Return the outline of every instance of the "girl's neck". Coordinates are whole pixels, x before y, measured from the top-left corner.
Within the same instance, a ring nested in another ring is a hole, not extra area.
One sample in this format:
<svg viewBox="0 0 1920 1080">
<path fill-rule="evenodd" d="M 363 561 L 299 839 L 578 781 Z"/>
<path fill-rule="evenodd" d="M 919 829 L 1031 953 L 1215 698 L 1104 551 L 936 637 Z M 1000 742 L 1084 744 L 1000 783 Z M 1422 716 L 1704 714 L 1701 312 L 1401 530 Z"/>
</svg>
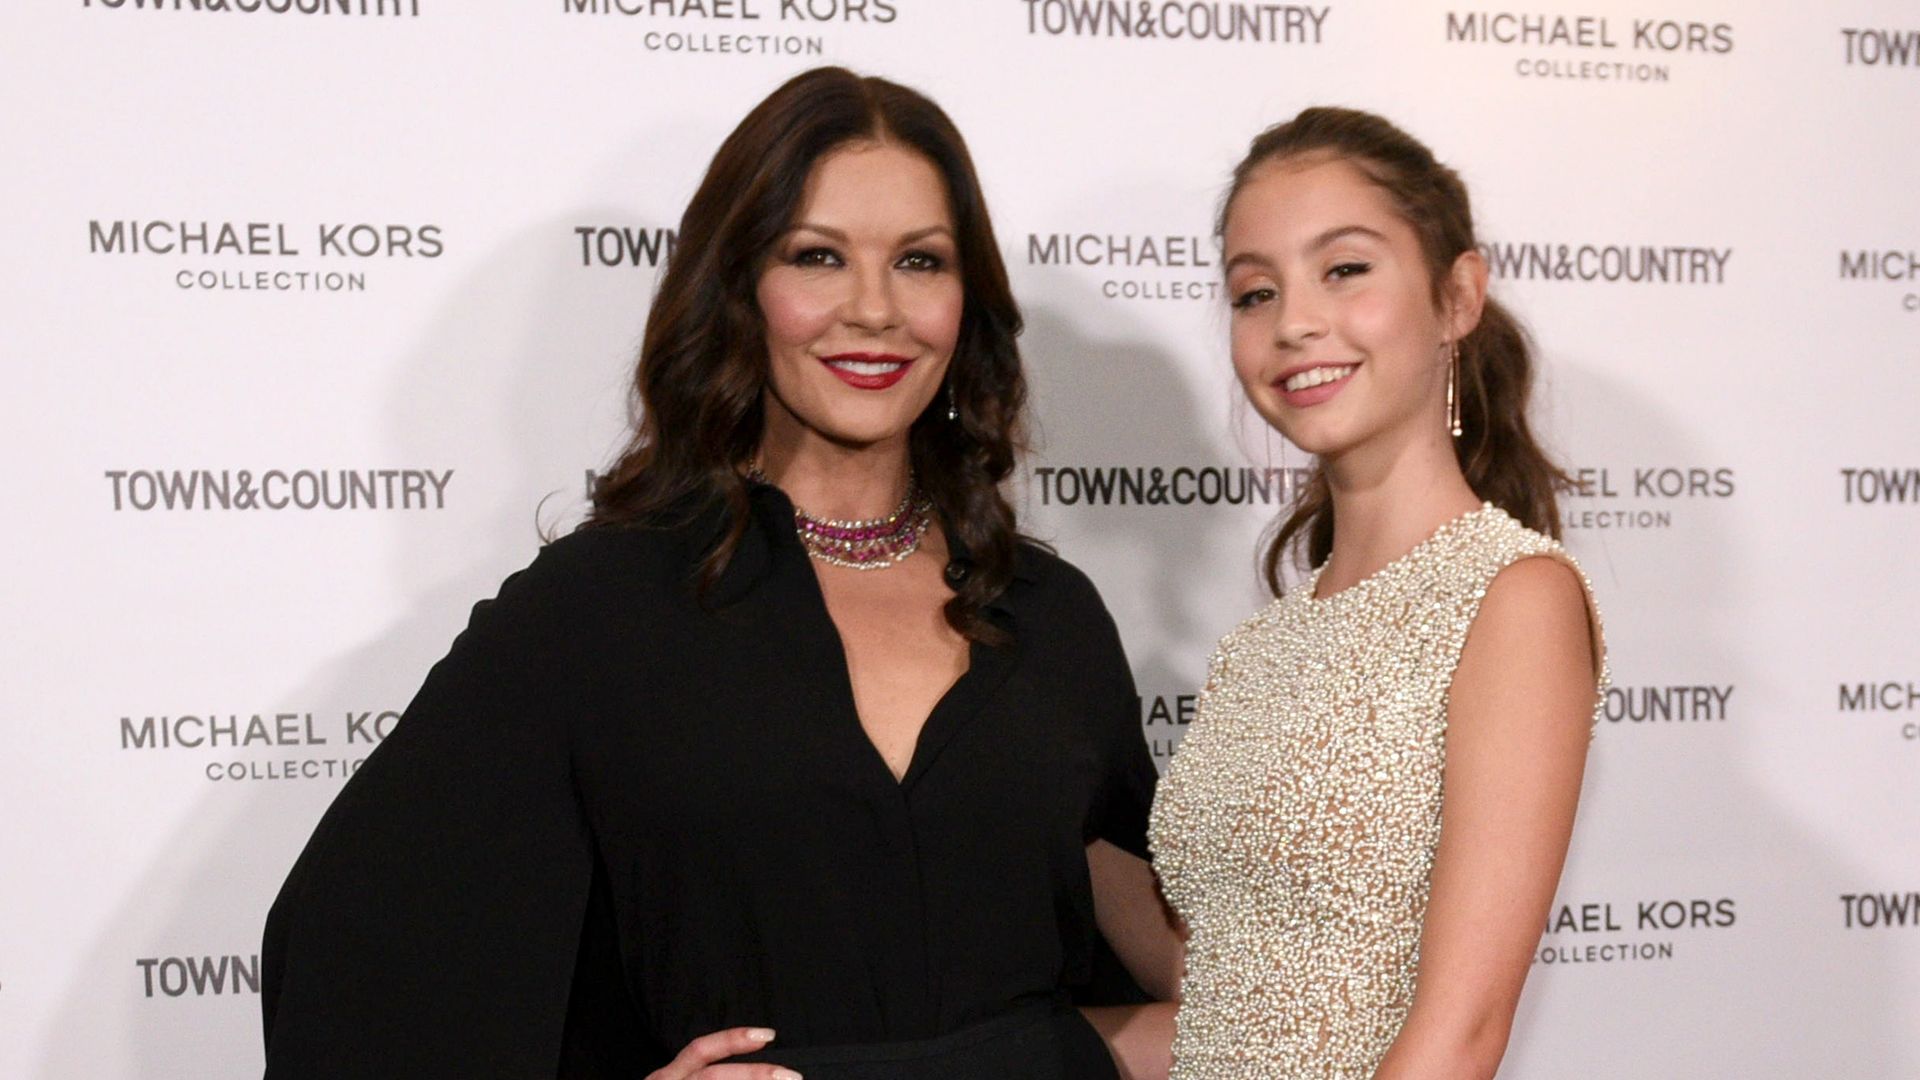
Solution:
<svg viewBox="0 0 1920 1080">
<path fill-rule="evenodd" d="M 1357 583 L 1411 550 L 1443 525 L 1480 506 L 1481 501 L 1468 484 L 1454 456 L 1452 445 L 1443 434 L 1440 439 L 1423 438 L 1385 452 L 1377 448 L 1359 448 L 1322 461 L 1330 491 L 1335 525 L 1332 549 L 1316 591 L 1324 597 Z"/>
</svg>

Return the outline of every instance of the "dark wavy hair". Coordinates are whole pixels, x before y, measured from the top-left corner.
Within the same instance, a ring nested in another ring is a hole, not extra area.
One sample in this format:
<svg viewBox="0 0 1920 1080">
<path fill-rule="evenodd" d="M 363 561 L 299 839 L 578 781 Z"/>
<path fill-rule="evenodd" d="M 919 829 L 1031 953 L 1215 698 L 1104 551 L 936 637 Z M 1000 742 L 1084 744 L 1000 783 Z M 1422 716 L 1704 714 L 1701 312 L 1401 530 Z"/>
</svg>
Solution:
<svg viewBox="0 0 1920 1080">
<path fill-rule="evenodd" d="M 940 394 L 911 425 L 908 444 L 914 473 L 971 564 L 944 611 L 949 624 L 972 640 L 998 639 L 982 610 L 1010 581 L 1018 542 L 1014 512 L 999 489 L 1025 446 L 1026 386 L 1016 340 L 1023 327 L 969 151 L 949 117 L 926 96 L 890 81 L 823 66 L 795 76 L 756 106 L 721 144 L 680 222 L 677 241 L 652 304 L 632 384 L 634 431 L 616 463 L 594 483 L 591 511 L 581 528 L 657 523 L 678 508 L 723 505 L 729 526 L 700 564 L 703 590 L 722 575 L 749 524 L 748 493 L 740 471 L 751 461 L 763 434 L 769 360 L 755 288 L 765 255 L 796 220 L 806 180 L 820 157 L 851 142 L 882 140 L 913 150 L 931 162 L 945 180 L 965 301 L 949 378 L 958 420 L 946 419 L 947 401 Z"/>
<path fill-rule="evenodd" d="M 1458 256 L 1477 248 L 1468 193 L 1457 172 L 1438 161 L 1429 148 L 1387 120 L 1372 113 L 1344 108 L 1312 107 L 1258 135 L 1235 170 L 1215 226 L 1222 236 L 1232 203 L 1254 171 L 1268 162 L 1321 153 L 1351 162 L 1387 194 L 1418 237 L 1437 307 L 1443 304 L 1447 279 Z M 1527 413 L 1534 368 L 1531 343 L 1522 325 L 1504 306 L 1489 297 L 1476 327 L 1459 341 L 1459 395 L 1463 434 L 1453 440 L 1457 460 L 1472 490 L 1531 529 L 1560 538 L 1557 492 L 1571 480 L 1546 453 L 1530 429 Z M 1265 581 L 1273 595 L 1281 595 L 1280 568 L 1289 550 L 1303 543 L 1308 566 L 1323 564 L 1332 551 L 1334 520 L 1332 498 L 1324 469 L 1319 463 L 1274 531 L 1261 559 Z"/>
</svg>

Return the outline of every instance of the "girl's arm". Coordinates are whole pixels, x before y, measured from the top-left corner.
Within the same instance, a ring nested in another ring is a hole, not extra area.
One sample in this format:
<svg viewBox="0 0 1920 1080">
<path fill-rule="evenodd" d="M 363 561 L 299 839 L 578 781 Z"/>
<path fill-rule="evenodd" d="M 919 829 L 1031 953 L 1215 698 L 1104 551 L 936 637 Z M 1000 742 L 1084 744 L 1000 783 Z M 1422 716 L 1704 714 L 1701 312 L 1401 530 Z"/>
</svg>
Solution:
<svg viewBox="0 0 1920 1080">
<path fill-rule="evenodd" d="M 1568 847 L 1589 742 L 1600 647 L 1590 617 L 1585 589 L 1575 570 L 1556 558 L 1518 560 L 1495 577 L 1469 633 L 1450 691 L 1441 835 L 1434 862 L 1413 1004 L 1403 1029 L 1375 1073 L 1375 1080 L 1477 1080 L 1494 1077 L 1505 1050 L 1521 991 L 1551 904 Z"/>
</svg>

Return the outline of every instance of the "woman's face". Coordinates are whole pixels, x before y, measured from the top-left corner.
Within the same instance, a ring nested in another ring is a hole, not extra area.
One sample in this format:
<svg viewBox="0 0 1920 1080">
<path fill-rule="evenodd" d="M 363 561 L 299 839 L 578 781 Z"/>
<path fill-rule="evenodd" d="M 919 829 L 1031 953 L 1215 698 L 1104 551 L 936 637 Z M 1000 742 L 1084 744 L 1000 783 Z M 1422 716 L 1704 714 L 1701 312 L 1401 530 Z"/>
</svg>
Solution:
<svg viewBox="0 0 1920 1080">
<path fill-rule="evenodd" d="M 769 427 L 791 425 L 842 446 L 859 447 L 904 440 L 911 425 L 940 390 L 959 335 L 964 296 L 953 223 L 944 180 L 931 162 L 916 152 L 887 142 L 859 141 L 827 153 L 812 168 L 793 227 L 776 242 L 763 265 L 756 291 L 769 353 L 770 397 L 767 413 Z"/>
<path fill-rule="evenodd" d="M 1230 205 L 1223 236 L 1228 295 L 1232 303 L 1231 352 L 1237 374 L 1254 409 L 1297 447 L 1327 457 L 1384 438 L 1434 438 L 1444 430 L 1447 347 L 1478 320 L 1478 304 L 1451 319 L 1436 310 L 1430 278 L 1417 236 L 1383 191 L 1352 163 L 1338 157 L 1313 155 L 1274 161 L 1256 168 Z"/>
</svg>

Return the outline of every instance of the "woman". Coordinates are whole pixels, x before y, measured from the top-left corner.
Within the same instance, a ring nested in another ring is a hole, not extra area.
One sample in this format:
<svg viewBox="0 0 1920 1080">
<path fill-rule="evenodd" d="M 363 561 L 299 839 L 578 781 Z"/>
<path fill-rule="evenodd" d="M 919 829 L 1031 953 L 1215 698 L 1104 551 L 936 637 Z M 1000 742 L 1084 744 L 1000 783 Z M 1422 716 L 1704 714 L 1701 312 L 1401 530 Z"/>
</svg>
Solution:
<svg viewBox="0 0 1920 1080">
<path fill-rule="evenodd" d="M 1021 324 L 962 139 L 936 105 L 907 88 L 833 68 L 799 75 L 755 108 L 722 145 L 688 208 L 652 309 L 637 369 L 638 431 L 597 491 L 586 527 L 550 545 L 476 614 L 392 734 L 342 792 L 292 872 L 268 921 L 263 992 L 270 1077 L 790 1077 L 1112 1077 L 1109 1051 L 1067 995 L 1086 984 L 1103 929 L 1143 983 L 1170 993 L 1174 971 L 1143 920 L 1163 921 L 1141 853 L 1154 773 L 1141 737 L 1129 671 L 1111 620 L 1083 574 L 1019 537 L 998 486 L 1015 463 L 1025 389 L 1014 338 Z"/>
<path fill-rule="evenodd" d="M 1266 579 L 1277 599 L 1219 643 L 1196 718 L 1158 793 L 1151 832 L 1156 871 L 1189 933 L 1174 1049 L 1174 1077 L 1456 1079 L 1494 1075 L 1569 841 L 1603 665 L 1602 638 L 1584 579 L 1557 541 L 1556 470 L 1535 442 L 1525 419 L 1532 361 L 1518 324 L 1486 295 L 1488 268 L 1476 250 L 1466 189 L 1424 146 L 1376 115 L 1316 107 L 1260 135 L 1236 170 L 1220 218 L 1235 370 L 1255 410 L 1292 443 L 1319 457 L 1312 482 L 1265 552 Z M 1297 541 L 1316 570 L 1283 592 L 1280 565 Z"/>
</svg>

